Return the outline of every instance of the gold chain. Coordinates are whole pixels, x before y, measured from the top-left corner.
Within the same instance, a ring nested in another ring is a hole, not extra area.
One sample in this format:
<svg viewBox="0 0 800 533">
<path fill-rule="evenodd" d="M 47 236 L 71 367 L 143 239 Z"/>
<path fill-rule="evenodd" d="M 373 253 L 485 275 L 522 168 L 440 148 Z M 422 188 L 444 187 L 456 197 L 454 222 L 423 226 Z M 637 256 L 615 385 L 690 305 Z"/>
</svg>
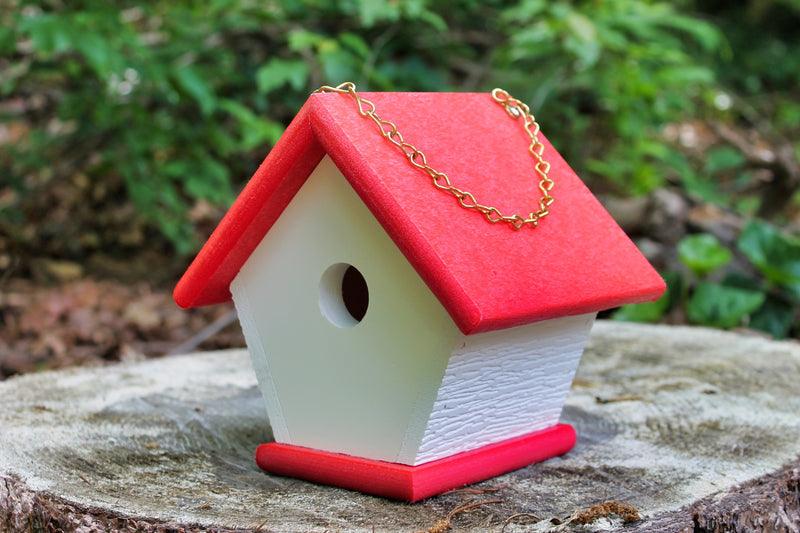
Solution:
<svg viewBox="0 0 800 533">
<path fill-rule="evenodd" d="M 361 116 L 370 118 L 378 127 L 382 136 L 403 152 L 413 166 L 422 170 L 430 176 L 435 187 L 452 195 L 463 208 L 479 212 L 491 223 L 505 222 L 518 230 L 527 224 L 535 229 L 539 220 L 550 213 L 548 208 L 554 200 L 550 193 L 555 183 L 547 176 L 551 165 L 541 157 L 545 146 L 538 139 L 540 127 L 526 104 L 514 98 L 507 92 L 501 89 L 494 89 L 491 94 L 494 101 L 503 107 L 512 119 L 523 117 L 523 125 L 531 140 L 528 150 L 535 160 L 534 168 L 540 179 L 539 186 L 542 196 L 539 200 L 539 210 L 529 213 L 527 217 L 517 214 L 505 216 L 496 208 L 478 203 L 473 194 L 453 186 L 447 175 L 433 168 L 427 163 L 426 156 L 414 146 L 404 141 L 395 124 L 378 116 L 374 103 L 361 97 L 357 92 L 355 84 L 351 82 L 346 82 L 336 87 L 324 86 L 313 92 L 331 92 L 349 94 L 355 101 Z"/>
</svg>

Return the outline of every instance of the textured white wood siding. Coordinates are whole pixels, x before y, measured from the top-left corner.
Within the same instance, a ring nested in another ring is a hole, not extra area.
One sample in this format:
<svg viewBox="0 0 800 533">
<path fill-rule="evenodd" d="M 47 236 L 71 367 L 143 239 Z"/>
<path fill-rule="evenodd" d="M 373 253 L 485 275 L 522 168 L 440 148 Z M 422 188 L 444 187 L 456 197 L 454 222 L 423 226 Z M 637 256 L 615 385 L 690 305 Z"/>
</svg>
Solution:
<svg viewBox="0 0 800 533">
<path fill-rule="evenodd" d="M 244 265 L 231 288 L 277 442 L 281 442 L 386 461 L 408 463 L 414 459 L 453 345 L 459 333 L 451 318 L 371 214 L 329 158 L 324 158 Z M 369 305 L 363 320 L 353 327 L 338 327 L 327 319 L 321 309 L 320 285 L 324 274 L 331 266 L 343 263 L 355 266 L 365 278 L 369 291 Z"/>
<path fill-rule="evenodd" d="M 461 337 L 451 356 L 414 464 L 421 464 L 552 426 L 557 423 L 595 317 L 590 314 L 551 320 L 505 330 Z"/>
</svg>

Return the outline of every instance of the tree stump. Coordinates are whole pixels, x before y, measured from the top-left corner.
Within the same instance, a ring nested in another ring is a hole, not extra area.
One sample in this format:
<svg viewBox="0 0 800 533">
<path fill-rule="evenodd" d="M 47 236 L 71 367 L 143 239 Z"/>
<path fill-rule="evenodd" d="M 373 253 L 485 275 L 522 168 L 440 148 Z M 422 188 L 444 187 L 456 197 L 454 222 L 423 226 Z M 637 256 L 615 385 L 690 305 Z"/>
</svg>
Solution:
<svg viewBox="0 0 800 533">
<path fill-rule="evenodd" d="M 493 531 L 500 532 L 613 530 L 636 531 L 800 531 L 800 344 L 699 328 L 638 325 L 599 321 L 595 326 L 561 420 L 576 427 L 579 443 L 567 455 L 412 505 L 266 474 L 256 468 L 253 457 L 256 446 L 272 437 L 246 351 L 238 350 L 178 356 L 101 368 L 82 368 L 26 375 L 0 383 L 0 531 L 326 531 Z"/>
</svg>

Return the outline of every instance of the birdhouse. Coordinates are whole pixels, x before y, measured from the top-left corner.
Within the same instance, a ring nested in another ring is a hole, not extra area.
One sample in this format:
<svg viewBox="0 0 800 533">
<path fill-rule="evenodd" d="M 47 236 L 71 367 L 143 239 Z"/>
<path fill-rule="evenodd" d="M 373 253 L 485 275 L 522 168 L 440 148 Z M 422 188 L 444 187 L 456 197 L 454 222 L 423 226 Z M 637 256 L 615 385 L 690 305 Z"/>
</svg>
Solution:
<svg viewBox="0 0 800 533">
<path fill-rule="evenodd" d="M 357 93 L 350 84 L 311 96 L 235 202 L 174 290 L 176 302 L 184 308 L 234 301 L 276 441 L 259 446 L 255 461 L 266 471 L 412 502 L 568 452 L 576 441 L 575 431 L 558 420 L 597 311 L 630 303 L 652 301 L 664 292 L 664 282 L 542 134 L 525 106 L 504 93 Z"/>
</svg>

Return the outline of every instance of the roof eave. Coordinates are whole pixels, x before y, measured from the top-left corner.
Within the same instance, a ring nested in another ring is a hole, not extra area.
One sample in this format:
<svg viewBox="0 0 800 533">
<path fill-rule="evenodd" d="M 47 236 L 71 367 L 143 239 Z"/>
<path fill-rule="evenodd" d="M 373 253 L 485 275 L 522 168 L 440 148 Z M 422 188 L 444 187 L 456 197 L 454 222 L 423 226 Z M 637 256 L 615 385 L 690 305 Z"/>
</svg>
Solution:
<svg viewBox="0 0 800 533">
<path fill-rule="evenodd" d="M 183 309 L 227 302 L 231 300 L 229 285 L 243 264 L 278 218 L 324 155 L 323 149 L 314 136 L 309 125 L 308 105 L 304 105 L 248 183 L 178 283 L 173 294 L 175 300 Z"/>
</svg>

